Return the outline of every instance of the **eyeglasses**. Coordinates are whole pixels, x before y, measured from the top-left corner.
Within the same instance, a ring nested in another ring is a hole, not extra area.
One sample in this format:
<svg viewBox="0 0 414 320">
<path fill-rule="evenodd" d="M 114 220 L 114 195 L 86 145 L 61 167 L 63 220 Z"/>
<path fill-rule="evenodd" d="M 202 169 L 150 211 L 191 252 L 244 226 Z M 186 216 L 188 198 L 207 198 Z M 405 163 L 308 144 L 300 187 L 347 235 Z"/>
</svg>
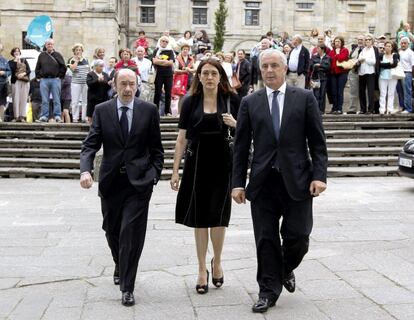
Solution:
<svg viewBox="0 0 414 320">
<path fill-rule="evenodd" d="M 165 40 L 161 40 L 161 42 L 168 43 L 170 41 Z"/>
</svg>

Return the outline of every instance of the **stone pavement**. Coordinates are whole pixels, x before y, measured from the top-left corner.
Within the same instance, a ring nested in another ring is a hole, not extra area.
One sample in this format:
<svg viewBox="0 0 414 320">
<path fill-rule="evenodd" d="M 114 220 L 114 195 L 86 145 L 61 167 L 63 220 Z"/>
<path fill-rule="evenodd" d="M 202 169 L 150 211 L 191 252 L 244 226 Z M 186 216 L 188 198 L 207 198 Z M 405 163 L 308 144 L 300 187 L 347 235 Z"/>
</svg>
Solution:
<svg viewBox="0 0 414 320">
<path fill-rule="evenodd" d="M 222 289 L 211 289 L 207 295 L 198 295 L 195 291 L 197 264 L 192 230 L 174 223 L 175 193 L 169 189 L 168 182 L 161 182 L 156 188 L 151 205 L 147 239 L 140 265 L 135 294 L 138 305 L 131 308 L 121 306 L 119 289 L 112 284 L 113 265 L 103 232 L 100 228 L 101 220 L 96 184 L 91 191 L 81 190 L 77 181 L 68 180 L 0 179 L 0 319 L 47 319 L 60 320 L 71 319 L 256 319 L 336 319 L 345 320 L 414 319 L 414 180 L 396 177 L 382 178 L 345 178 L 329 179 L 329 190 L 315 201 L 315 219 L 310 251 L 297 271 L 297 291 L 293 294 L 283 292 L 276 306 L 265 315 L 253 315 L 250 310 L 258 289 L 255 280 L 255 251 L 249 207 L 234 205 L 231 223 L 226 236 L 223 266 L 225 274 L 225 283 Z"/>
</svg>

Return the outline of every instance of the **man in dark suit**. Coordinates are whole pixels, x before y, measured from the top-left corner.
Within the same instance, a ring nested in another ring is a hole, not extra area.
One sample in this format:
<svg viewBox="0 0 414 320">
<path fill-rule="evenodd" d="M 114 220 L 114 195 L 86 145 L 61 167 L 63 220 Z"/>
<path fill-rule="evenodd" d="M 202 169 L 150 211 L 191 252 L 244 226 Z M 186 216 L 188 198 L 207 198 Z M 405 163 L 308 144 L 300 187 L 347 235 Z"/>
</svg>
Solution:
<svg viewBox="0 0 414 320">
<path fill-rule="evenodd" d="M 251 80 L 250 73 L 251 75 L 251 65 L 250 63 L 246 58 L 245 50 L 241 49 L 237 51 L 238 60 L 239 60 L 236 67 L 236 74 L 241 84 L 241 87 L 237 89 L 238 94 L 240 98 L 242 98 L 248 94 L 250 84 Z"/>
<path fill-rule="evenodd" d="M 253 93 L 242 100 L 238 115 L 234 146 L 232 196 L 237 203 L 245 203 L 246 198 L 251 201 L 251 208 L 257 252 L 257 280 L 260 288 L 259 299 L 253 306 L 253 312 L 265 312 L 270 307 L 274 306 L 284 286 L 290 292 L 295 291 L 295 277 L 293 271 L 300 263 L 307 251 L 312 227 L 312 198 L 317 196 L 326 189 L 327 165 L 327 153 L 324 132 L 317 102 L 311 91 L 285 85 L 285 79 L 287 64 L 284 54 L 277 50 L 269 49 L 262 52 L 259 59 L 262 77 L 266 87 Z M 252 161 L 249 184 L 245 190 L 250 145 L 253 137 L 254 153 Z M 283 217 L 280 232 L 283 242 L 279 238 L 279 217 Z"/>
<path fill-rule="evenodd" d="M 305 88 L 306 83 L 309 69 L 310 58 L 310 54 L 307 48 L 303 46 L 302 41 L 302 37 L 299 35 L 295 35 L 292 39 L 291 45 L 292 43 L 293 48 L 289 55 L 287 63 L 288 67 L 287 78 L 286 80 L 289 85 L 301 88 Z"/>
<path fill-rule="evenodd" d="M 83 188 L 91 188 L 93 181 L 91 175 L 95 155 L 102 145 L 104 150 L 99 177 L 99 193 L 103 217 L 103 227 L 115 264 L 114 283 L 119 285 L 122 292 L 122 304 L 129 307 L 135 303 L 133 292 L 139 259 L 143 248 L 145 237 L 149 203 L 154 185 L 158 182 L 163 164 L 163 148 L 161 142 L 158 111 L 155 105 L 136 99 L 135 95 L 137 88 L 137 78 L 134 72 L 128 69 L 122 69 L 115 76 L 115 86 L 118 94 L 116 98 L 98 105 L 95 110 L 89 134 L 83 142 L 80 159 L 81 178 L 80 183 Z"/>
</svg>

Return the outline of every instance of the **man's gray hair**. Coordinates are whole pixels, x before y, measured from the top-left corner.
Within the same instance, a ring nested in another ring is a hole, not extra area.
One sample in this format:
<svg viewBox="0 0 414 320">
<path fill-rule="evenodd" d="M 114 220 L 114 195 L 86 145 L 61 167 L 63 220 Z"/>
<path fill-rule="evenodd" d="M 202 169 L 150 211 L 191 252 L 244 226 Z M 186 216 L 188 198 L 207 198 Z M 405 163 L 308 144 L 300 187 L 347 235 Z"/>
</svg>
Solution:
<svg viewBox="0 0 414 320">
<path fill-rule="evenodd" d="M 402 37 L 400 40 L 400 42 L 407 42 L 409 44 L 411 42 L 409 38 L 407 37 Z"/>
<path fill-rule="evenodd" d="M 280 57 L 281 60 L 284 66 L 287 66 L 287 59 L 284 53 L 277 49 L 270 48 L 262 51 L 259 56 L 259 66 L 261 70 L 261 62 L 264 56 L 275 54 Z"/>
<path fill-rule="evenodd" d="M 302 43 L 303 39 L 301 35 L 300 34 L 296 34 L 292 37 L 297 39 L 301 42 L 299 43 Z"/>
</svg>

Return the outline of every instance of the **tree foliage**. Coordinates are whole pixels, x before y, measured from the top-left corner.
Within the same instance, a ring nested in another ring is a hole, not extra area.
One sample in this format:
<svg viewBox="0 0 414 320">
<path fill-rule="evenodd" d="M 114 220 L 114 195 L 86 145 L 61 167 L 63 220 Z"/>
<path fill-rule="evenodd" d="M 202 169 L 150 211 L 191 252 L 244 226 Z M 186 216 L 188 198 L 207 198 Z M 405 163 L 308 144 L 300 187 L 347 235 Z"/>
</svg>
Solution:
<svg viewBox="0 0 414 320">
<path fill-rule="evenodd" d="M 224 43 L 224 38 L 226 30 L 226 19 L 228 15 L 228 9 L 226 5 L 226 0 L 219 0 L 219 8 L 216 10 L 215 15 L 215 28 L 214 47 L 214 51 L 217 52 L 222 51 Z"/>
</svg>

